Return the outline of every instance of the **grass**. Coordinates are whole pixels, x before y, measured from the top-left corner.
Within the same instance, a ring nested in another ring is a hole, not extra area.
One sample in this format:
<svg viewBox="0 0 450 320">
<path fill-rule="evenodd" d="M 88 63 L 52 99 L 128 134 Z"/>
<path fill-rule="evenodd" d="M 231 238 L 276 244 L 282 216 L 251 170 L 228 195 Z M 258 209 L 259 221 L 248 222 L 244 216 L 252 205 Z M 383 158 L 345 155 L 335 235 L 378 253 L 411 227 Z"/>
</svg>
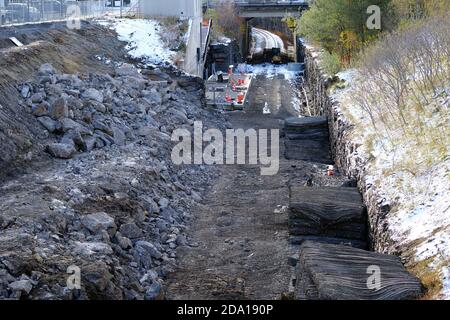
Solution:
<svg viewBox="0 0 450 320">
<path fill-rule="evenodd" d="M 322 61 L 321 65 L 326 73 L 330 75 L 333 75 L 341 71 L 341 63 L 338 54 L 334 53 L 330 53 L 326 51 L 324 51 L 321 57 Z"/>
<path fill-rule="evenodd" d="M 443 287 L 442 280 L 442 274 L 441 270 L 444 266 L 448 266 L 450 263 L 450 259 L 440 260 L 435 256 L 434 256 L 418 262 L 413 265 L 409 270 L 412 274 L 421 279 L 421 281 L 425 289 L 425 293 L 421 299 L 424 300 L 429 300 L 436 299 L 439 295 Z M 429 266 L 432 264 L 436 265 L 432 267 Z"/>
</svg>

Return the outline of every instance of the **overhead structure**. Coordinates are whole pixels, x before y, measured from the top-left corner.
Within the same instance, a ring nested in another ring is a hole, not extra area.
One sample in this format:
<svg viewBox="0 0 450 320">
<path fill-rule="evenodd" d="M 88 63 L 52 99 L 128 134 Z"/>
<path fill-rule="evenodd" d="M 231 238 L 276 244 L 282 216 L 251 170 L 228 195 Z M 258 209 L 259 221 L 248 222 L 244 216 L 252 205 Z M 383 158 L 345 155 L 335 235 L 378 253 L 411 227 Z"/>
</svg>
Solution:
<svg viewBox="0 0 450 320">
<path fill-rule="evenodd" d="M 234 0 L 235 4 L 238 10 L 238 15 L 243 18 L 280 18 L 284 17 L 288 14 L 295 17 L 300 16 L 302 11 L 306 10 L 309 6 L 311 0 L 284 1 L 276 0 Z M 213 0 L 209 0 L 204 3 L 207 7 L 211 7 L 213 8 L 218 5 L 221 1 Z"/>
</svg>

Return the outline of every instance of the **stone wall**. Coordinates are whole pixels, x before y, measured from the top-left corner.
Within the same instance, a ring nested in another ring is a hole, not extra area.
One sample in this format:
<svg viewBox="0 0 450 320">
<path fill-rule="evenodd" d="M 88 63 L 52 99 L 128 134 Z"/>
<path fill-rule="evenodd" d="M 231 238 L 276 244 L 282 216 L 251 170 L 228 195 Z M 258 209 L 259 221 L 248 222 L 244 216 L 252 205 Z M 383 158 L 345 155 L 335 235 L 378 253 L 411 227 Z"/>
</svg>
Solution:
<svg viewBox="0 0 450 320">
<path fill-rule="evenodd" d="M 327 115 L 329 124 L 331 153 L 336 165 L 340 172 L 349 178 L 356 180 L 358 187 L 363 195 L 364 203 L 366 204 L 369 217 L 370 231 L 369 236 L 372 248 L 376 251 L 388 253 L 398 253 L 399 250 L 392 241 L 388 229 L 387 222 L 384 218 L 389 211 L 390 207 L 379 194 L 374 186 L 366 181 L 365 174 L 365 164 L 368 160 L 358 153 L 359 144 L 351 140 L 352 123 L 340 112 L 340 102 L 332 99 L 329 94 L 328 89 L 332 81 L 329 77 L 326 77 L 320 68 L 316 57 L 317 55 L 311 48 L 305 48 L 305 79 L 310 95 L 309 99 L 312 107 L 316 115 Z"/>
</svg>

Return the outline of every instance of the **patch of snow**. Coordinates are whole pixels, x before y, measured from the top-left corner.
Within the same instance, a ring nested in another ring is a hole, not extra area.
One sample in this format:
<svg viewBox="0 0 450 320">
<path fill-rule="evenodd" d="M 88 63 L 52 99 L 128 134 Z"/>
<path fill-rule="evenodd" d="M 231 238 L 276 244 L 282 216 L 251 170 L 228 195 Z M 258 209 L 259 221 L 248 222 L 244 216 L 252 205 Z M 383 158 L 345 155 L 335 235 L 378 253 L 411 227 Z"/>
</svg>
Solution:
<svg viewBox="0 0 450 320">
<path fill-rule="evenodd" d="M 436 247 L 440 247 L 439 242 L 450 244 L 450 193 L 448 179 L 447 175 L 450 169 L 450 161 L 446 163 L 433 168 L 431 172 L 425 175 L 416 177 L 409 177 L 409 183 L 412 189 L 410 194 L 401 195 L 404 200 L 417 204 L 412 210 L 404 209 L 400 209 L 392 220 L 392 229 L 400 242 L 406 242 L 416 240 L 422 238 L 428 238 L 427 242 L 422 244 L 417 247 L 417 251 L 418 257 L 422 260 L 434 255 L 434 249 L 430 251 L 430 245 Z M 444 249 L 446 255 L 450 256 L 450 246 Z"/>
<path fill-rule="evenodd" d="M 126 48 L 131 57 L 142 59 L 147 63 L 152 65 L 171 64 L 175 53 L 165 46 L 160 35 L 162 27 L 158 21 L 147 19 L 113 19 L 100 21 L 99 24 L 109 27 L 117 32 L 119 40 L 127 42 Z"/>
<path fill-rule="evenodd" d="M 388 227 L 393 240 L 400 246 L 414 248 L 414 260 L 419 261 L 431 258 L 430 268 L 439 268 L 438 272 L 442 274 L 443 289 L 441 293 L 441 298 L 450 299 L 450 271 L 448 265 L 441 266 L 441 262 L 450 260 L 450 158 L 428 168 L 425 172 L 418 172 L 414 175 L 407 171 L 400 168 L 393 171 L 393 164 L 403 160 L 407 160 L 415 145 L 410 141 L 406 141 L 398 146 L 393 146 L 389 141 L 381 139 L 377 136 L 374 140 L 370 152 L 373 159 L 365 165 L 365 183 L 375 185 L 380 199 L 384 199 L 388 203 L 394 204 L 392 209 L 387 216 Z M 356 70 L 347 70 L 337 74 L 338 78 L 346 81 L 344 89 L 338 89 L 331 94 L 332 99 L 338 101 L 345 118 L 351 119 L 357 133 L 352 135 L 352 141 L 364 143 L 356 152 L 365 158 L 369 158 L 367 147 L 364 142 L 377 132 L 369 122 L 368 116 L 357 103 L 352 96 L 352 90 L 356 81 L 363 81 Z M 443 88 L 444 97 L 436 98 L 438 103 L 448 105 L 448 96 Z M 439 125 L 439 120 L 431 117 L 428 120 L 428 125 L 433 126 Z M 401 135 L 400 131 L 393 134 L 397 137 Z"/>
<path fill-rule="evenodd" d="M 300 106 L 302 102 L 298 97 L 300 96 L 300 94 L 297 89 L 296 95 L 297 96 L 293 97 L 291 102 L 292 106 L 299 116 L 300 117 L 302 117 L 301 113 L 301 109 Z"/>
<path fill-rule="evenodd" d="M 348 83 L 350 83 L 354 80 L 357 75 L 357 70 L 353 69 L 349 69 L 340 72 L 336 74 L 338 77 Z"/>
<path fill-rule="evenodd" d="M 227 45 L 231 44 L 232 40 L 229 38 L 224 36 L 220 36 L 219 38 L 212 40 L 212 42 L 211 43 L 215 45 L 220 44 L 224 45 L 225 46 L 229 46 Z"/>
<path fill-rule="evenodd" d="M 220 43 L 228 44 L 232 42 L 232 40 L 230 38 L 223 36 L 218 39 Z"/>
<path fill-rule="evenodd" d="M 443 287 L 442 292 L 443 297 L 450 297 L 450 266 L 444 266 L 442 270 Z"/>
<path fill-rule="evenodd" d="M 277 65 L 266 63 L 264 64 L 248 66 L 247 68 L 248 72 L 252 73 L 256 75 L 265 75 L 268 79 L 272 79 L 281 75 L 287 80 L 295 80 L 303 73 L 300 71 L 291 71 L 288 65 Z"/>
</svg>

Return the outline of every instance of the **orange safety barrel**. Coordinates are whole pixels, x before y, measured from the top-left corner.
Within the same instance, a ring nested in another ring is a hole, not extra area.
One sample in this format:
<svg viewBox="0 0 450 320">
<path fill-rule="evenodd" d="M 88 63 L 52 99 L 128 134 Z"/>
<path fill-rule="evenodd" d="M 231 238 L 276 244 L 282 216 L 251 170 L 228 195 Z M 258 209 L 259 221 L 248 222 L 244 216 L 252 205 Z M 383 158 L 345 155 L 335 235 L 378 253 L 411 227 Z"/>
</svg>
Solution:
<svg viewBox="0 0 450 320">
<path fill-rule="evenodd" d="M 242 104 L 245 96 L 244 93 L 239 93 L 237 96 L 237 102 L 241 104 Z"/>
</svg>

